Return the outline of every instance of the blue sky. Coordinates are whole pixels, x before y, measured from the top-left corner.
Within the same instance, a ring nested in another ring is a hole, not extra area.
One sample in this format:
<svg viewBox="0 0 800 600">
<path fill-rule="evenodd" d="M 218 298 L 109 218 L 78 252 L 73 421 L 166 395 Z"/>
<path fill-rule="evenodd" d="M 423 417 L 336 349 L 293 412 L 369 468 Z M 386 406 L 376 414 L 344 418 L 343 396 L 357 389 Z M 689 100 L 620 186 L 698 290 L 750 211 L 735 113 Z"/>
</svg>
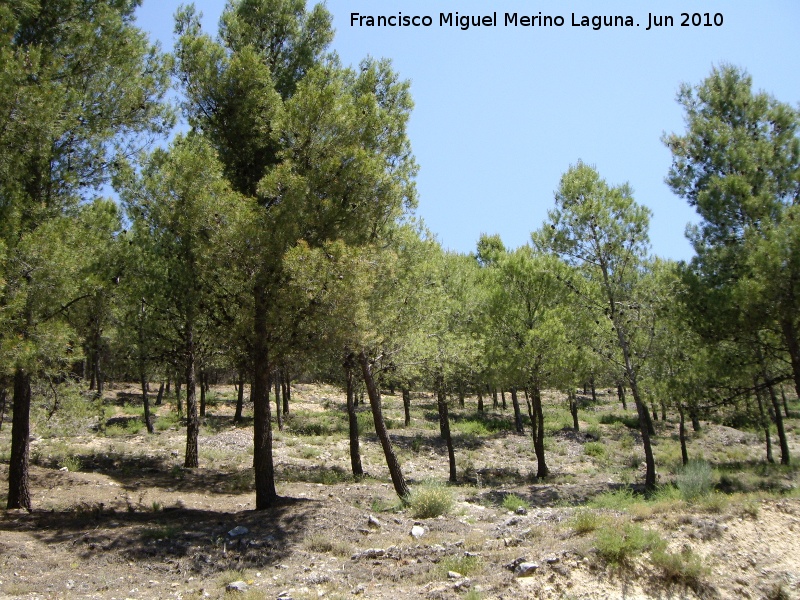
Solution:
<svg viewBox="0 0 800 600">
<path fill-rule="evenodd" d="M 797 107 L 800 97 L 800 78 L 797 60 L 800 2 L 775 0 L 768 2 L 723 1 L 595 2 L 576 0 L 525 2 L 517 0 L 384 1 L 366 0 L 328 0 L 325 4 L 333 15 L 336 34 L 333 46 L 345 64 L 356 64 L 367 55 L 390 58 L 401 76 L 411 81 L 415 106 L 409 132 L 420 170 L 417 182 L 420 199 L 418 213 L 446 248 L 469 253 L 482 232 L 500 234 L 508 248 L 523 245 L 546 218 L 561 175 L 579 159 L 594 166 L 610 184 L 630 182 L 637 200 L 653 210 L 650 233 L 654 253 L 666 258 L 689 259 L 693 252 L 684 235 L 685 225 L 694 219 L 694 211 L 664 185 L 671 157 L 660 140 L 663 133 L 684 131 L 683 115 L 674 98 L 681 82 L 697 84 L 710 73 L 712 66 L 725 62 L 744 68 L 752 75 L 755 87 Z M 137 24 L 167 49 L 173 48 L 172 16 L 180 2 L 176 0 L 143 0 Z M 431 27 L 351 27 L 351 12 L 366 15 L 429 15 L 434 19 Z M 476 16 L 497 13 L 498 27 L 439 27 L 441 12 Z M 631 15 L 638 27 L 571 27 L 572 13 L 578 22 L 583 15 Z M 564 16 L 563 27 L 504 27 L 503 14 L 536 15 Z M 215 36 L 224 0 L 198 0 L 205 29 Z M 721 27 L 680 27 L 682 11 L 723 15 Z M 674 17 L 674 26 L 646 30 L 649 12 Z"/>
</svg>

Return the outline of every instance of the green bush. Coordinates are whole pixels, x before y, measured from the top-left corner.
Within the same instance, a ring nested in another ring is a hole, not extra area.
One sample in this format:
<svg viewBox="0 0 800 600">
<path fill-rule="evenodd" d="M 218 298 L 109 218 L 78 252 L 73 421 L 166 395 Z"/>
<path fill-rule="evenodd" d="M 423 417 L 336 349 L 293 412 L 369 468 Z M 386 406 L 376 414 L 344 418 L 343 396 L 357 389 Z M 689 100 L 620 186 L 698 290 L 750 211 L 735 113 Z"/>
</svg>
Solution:
<svg viewBox="0 0 800 600">
<path fill-rule="evenodd" d="M 571 526 L 577 534 L 581 535 L 592 532 L 599 528 L 603 521 L 602 517 L 593 511 L 587 510 L 578 510 L 575 514 L 571 522 Z"/>
<path fill-rule="evenodd" d="M 439 569 L 442 575 L 446 577 L 448 572 L 453 571 L 465 576 L 477 575 L 481 570 L 483 565 L 480 557 L 475 555 L 465 555 L 463 556 L 448 556 L 443 558 L 439 564 Z"/>
<path fill-rule="evenodd" d="M 607 453 L 605 445 L 598 442 L 589 442 L 584 445 L 584 453 L 589 456 L 596 457 L 594 458 L 602 459 L 606 457 Z"/>
<path fill-rule="evenodd" d="M 598 555 L 609 564 L 620 565 L 627 563 L 634 557 L 644 552 L 649 551 L 663 550 L 667 543 L 655 532 L 627 522 L 621 529 L 617 524 L 599 529 L 596 535 L 596 547 Z"/>
<path fill-rule="evenodd" d="M 709 569 L 703 565 L 702 558 L 689 549 L 685 549 L 678 553 L 671 553 L 661 548 L 652 552 L 651 557 L 652 564 L 661 570 L 664 576 L 668 581 L 688 586 L 694 589 L 700 587 L 703 578 L 709 573 Z"/>
<path fill-rule="evenodd" d="M 414 518 L 431 518 L 446 514 L 454 507 L 454 498 L 452 492 L 444 486 L 438 483 L 426 483 L 412 490 L 407 498 L 407 502 Z"/>
<path fill-rule="evenodd" d="M 503 497 L 502 506 L 506 509 L 511 511 L 515 511 L 519 508 L 523 508 L 527 510 L 530 506 L 529 502 L 521 498 L 515 494 L 508 494 Z"/>
<path fill-rule="evenodd" d="M 680 490 L 681 496 L 686 502 L 692 502 L 709 494 L 713 487 L 713 474 L 710 466 L 707 461 L 699 460 L 692 460 L 679 471 L 676 480 L 677 488 Z"/>
<path fill-rule="evenodd" d="M 589 502 L 589 506 L 596 508 L 616 510 L 625 510 L 640 501 L 634 495 L 631 490 L 623 488 L 615 491 L 606 492 L 595 497 Z"/>
</svg>

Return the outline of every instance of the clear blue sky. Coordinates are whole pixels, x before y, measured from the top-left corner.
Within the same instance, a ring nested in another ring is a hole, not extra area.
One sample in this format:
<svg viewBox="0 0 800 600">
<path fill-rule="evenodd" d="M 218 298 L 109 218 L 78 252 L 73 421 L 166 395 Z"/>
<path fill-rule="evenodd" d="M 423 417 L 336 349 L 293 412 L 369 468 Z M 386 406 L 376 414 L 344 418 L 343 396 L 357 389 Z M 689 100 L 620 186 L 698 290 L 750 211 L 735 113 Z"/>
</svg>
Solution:
<svg viewBox="0 0 800 600">
<path fill-rule="evenodd" d="M 333 15 L 336 34 L 333 46 L 345 64 L 356 64 L 367 55 L 390 58 L 401 76 L 411 80 L 415 107 L 409 131 L 420 170 L 417 182 L 420 199 L 418 213 L 446 248 L 464 252 L 472 251 L 481 232 L 499 233 L 509 248 L 528 243 L 530 232 L 543 224 L 561 174 L 579 159 L 595 166 L 610 184 L 631 183 L 637 200 L 653 210 L 650 238 L 656 255 L 687 260 L 693 253 L 683 234 L 686 224 L 694 218 L 694 211 L 664 185 L 671 157 L 659 139 L 664 132 L 683 131 L 683 115 L 674 98 L 681 82 L 698 83 L 723 61 L 745 68 L 753 76 L 754 86 L 796 106 L 800 98 L 800 70 L 798 66 L 800 3 L 795 0 L 646 2 L 635 0 L 602 3 L 577 0 L 527 2 L 516 0 L 454 0 L 444 1 L 380 0 L 328 0 L 325 4 Z M 144 0 L 138 14 L 138 25 L 171 50 L 173 15 L 179 0 Z M 429 15 L 434 19 L 431 27 L 351 27 L 351 12 L 366 15 Z M 497 11 L 498 27 L 439 27 L 439 12 L 463 15 L 490 15 Z M 572 13 L 579 22 L 582 15 L 631 15 L 639 27 L 572 27 Z M 503 14 L 535 15 L 564 16 L 563 27 L 504 27 Z M 197 0 L 206 31 L 215 36 L 224 0 Z M 681 12 L 722 13 L 722 27 L 680 27 Z M 674 26 L 646 30 L 650 11 L 674 17 Z"/>
</svg>

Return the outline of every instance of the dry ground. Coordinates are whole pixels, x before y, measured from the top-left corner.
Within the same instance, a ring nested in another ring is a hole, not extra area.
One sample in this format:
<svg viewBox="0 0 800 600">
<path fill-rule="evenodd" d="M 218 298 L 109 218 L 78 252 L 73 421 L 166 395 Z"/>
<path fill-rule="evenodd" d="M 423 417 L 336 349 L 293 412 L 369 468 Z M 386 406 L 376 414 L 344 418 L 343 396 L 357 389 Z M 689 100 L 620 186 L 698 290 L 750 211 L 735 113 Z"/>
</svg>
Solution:
<svg viewBox="0 0 800 600">
<path fill-rule="evenodd" d="M 611 395 L 581 409 L 581 434 L 565 428 L 571 422 L 559 396 L 547 397 L 547 454 L 552 476 L 537 482 L 531 473 L 535 463 L 530 438 L 502 430 L 509 425 L 510 411 L 491 411 L 482 419 L 475 418 L 475 400 L 452 410 L 461 485 L 448 488 L 457 502 L 446 516 L 421 520 L 396 502 L 374 434 L 366 432 L 361 443 L 368 478 L 355 483 L 350 477 L 342 393 L 328 386 L 297 385 L 286 429 L 275 433 L 275 459 L 281 505 L 267 512 L 253 511 L 251 429 L 231 424 L 233 388 L 216 388 L 200 438 L 201 469 L 182 469 L 183 431 L 167 405 L 159 408 L 160 430 L 152 436 L 136 431 L 135 388 L 110 389 L 101 432 L 95 422 L 40 425 L 32 445 L 32 483 L 34 510 L 0 512 L 0 598 L 405 598 L 800 598 L 800 499 L 796 469 L 765 466 L 763 445 L 756 434 L 709 423 L 690 440 L 690 452 L 713 463 L 718 491 L 688 504 L 669 491 L 649 500 L 618 491 L 636 488 L 642 477 L 638 436 L 629 426 L 633 411 L 624 412 Z M 433 398 L 415 396 L 412 426 L 403 429 L 401 398 L 387 394 L 384 399 L 398 453 L 411 486 L 447 478 L 446 450 L 439 439 Z M 670 571 L 642 551 L 613 566 L 598 550 L 600 534 L 632 526 L 658 532 L 672 556 L 696 557 L 701 567 L 694 575 L 687 568 Z M 667 491 L 680 462 L 675 423 L 659 421 L 656 454 L 662 483 Z M 8 426 L 0 434 L 0 479 L 7 480 Z M 790 448 L 800 458 L 800 419 L 788 419 Z M 521 558 L 539 565 L 530 577 L 517 577 L 511 568 Z M 521 499 L 520 515 L 502 504 L 512 493 Z M 225 591 L 237 579 L 246 582 L 247 592 Z M 415 524 L 425 529 L 420 538 L 410 536 Z M 246 534 L 230 535 L 236 526 L 246 528 Z"/>
</svg>

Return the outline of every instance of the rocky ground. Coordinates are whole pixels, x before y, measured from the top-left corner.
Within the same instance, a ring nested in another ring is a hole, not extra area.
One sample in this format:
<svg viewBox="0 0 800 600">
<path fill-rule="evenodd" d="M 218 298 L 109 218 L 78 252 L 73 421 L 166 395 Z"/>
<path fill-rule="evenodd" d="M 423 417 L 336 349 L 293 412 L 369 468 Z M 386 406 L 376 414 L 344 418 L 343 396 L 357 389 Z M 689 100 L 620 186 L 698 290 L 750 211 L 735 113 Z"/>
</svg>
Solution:
<svg viewBox="0 0 800 600">
<path fill-rule="evenodd" d="M 535 464 L 529 438 L 502 431 L 476 430 L 469 417 L 476 411 L 472 398 L 464 409 L 454 408 L 454 429 L 462 484 L 448 488 L 456 503 L 446 515 L 422 520 L 395 500 L 374 435 L 363 436 L 364 463 L 370 477 L 356 483 L 349 476 L 348 441 L 339 424 L 343 398 L 331 387 L 298 385 L 286 429 L 276 433 L 275 456 L 281 504 L 266 512 L 253 511 L 250 428 L 231 425 L 233 390 L 220 388 L 201 435 L 201 469 L 182 469 L 183 431 L 166 419 L 170 406 L 158 409 L 167 425 L 154 435 L 127 430 L 124 402 L 135 391 L 122 388 L 109 392 L 115 412 L 107 413 L 105 434 L 87 429 L 71 436 L 37 433 L 32 448 L 33 511 L 0 512 L 0 598 L 463 598 L 800 598 L 800 500 L 795 469 L 763 466 L 763 450 L 756 434 L 708 423 L 690 442 L 690 452 L 720 466 L 714 477 L 720 491 L 690 504 L 669 493 L 649 500 L 616 492 L 639 484 L 637 433 L 603 414 L 626 415 L 610 398 L 582 411 L 582 434 L 561 428 L 564 417 L 558 397 L 548 397 L 548 459 L 554 475 L 541 482 L 530 476 Z M 438 440 L 432 399 L 415 397 L 412 427 L 391 429 L 405 472 L 413 486 L 447 478 L 446 451 Z M 613 563 L 598 550 L 600 532 L 630 527 L 658 532 L 670 556 L 696 557 L 701 563 L 697 571 L 669 569 L 643 552 Z M 676 457 L 675 424 L 659 421 L 657 456 L 663 485 L 669 485 Z M 7 477 L 8 427 L 0 433 L 0 477 Z M 386 416 L 401 425 L 400 398 L 386 395 Z M 791 419 L 789 437 L 795 457 L 800 449 L 797 419 Z M 504 500 L 514 493 L 522 502 L 512 511 Z M 509 417 L 499 409 L 497 420 Z"/>
</svg>

